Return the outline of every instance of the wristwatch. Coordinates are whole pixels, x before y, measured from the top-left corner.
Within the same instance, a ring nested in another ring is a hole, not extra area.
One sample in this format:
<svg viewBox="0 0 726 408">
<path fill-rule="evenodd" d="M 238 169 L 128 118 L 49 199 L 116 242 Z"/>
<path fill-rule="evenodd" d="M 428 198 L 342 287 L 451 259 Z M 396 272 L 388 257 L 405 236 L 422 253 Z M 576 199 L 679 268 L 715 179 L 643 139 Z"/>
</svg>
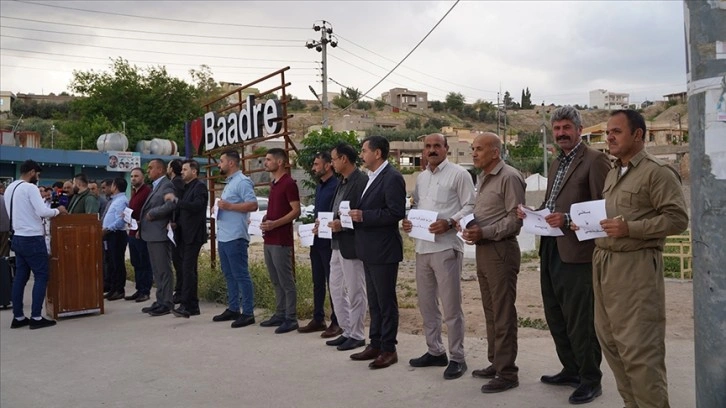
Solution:
<svg viewBox="0 0 726 408">
<path fill-rule="evenodd" d="M 449 228 L 449 229 L 453 229 L 455 224 L 455 222 L 453 218 L 451 218 L 447 220 Z"/>
</svg>

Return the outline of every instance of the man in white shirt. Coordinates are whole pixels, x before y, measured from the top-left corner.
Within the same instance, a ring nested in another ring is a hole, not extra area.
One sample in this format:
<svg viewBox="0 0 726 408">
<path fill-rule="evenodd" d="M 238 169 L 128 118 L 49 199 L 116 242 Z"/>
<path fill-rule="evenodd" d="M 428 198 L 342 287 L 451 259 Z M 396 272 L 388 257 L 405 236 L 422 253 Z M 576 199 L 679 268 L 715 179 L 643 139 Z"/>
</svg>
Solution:
<svg viewBox="0 0 726 408">
<path fill-rule="evenodd" d="M 42 199 L 36 184 L 42 169 L 34 160 L 27 160 L 20 166 L 21 178 L 8 186 L 4 199 L 14 232 L 11 245 L 16 257 L 16 274 L 12 291 L 12 299 L 14 319 L 11 324 L 12 329 L 28 326 L 31 330 L 55 325 L 56 321 L 45 319 L 42 315 L 42 307 L 46 292 L 49 272 L 48 254 L 44 236 L 45 232 L 42 218 L 49 218 L 68 213 L 65 207 L 60 206 L 56 209 L 47 208 Z M 26 318 L 23 309 L 24 289 L 32 269 L 34 276 L 34 284 L 32 294 L 31 319 Z"/>
<path fill-rule="evenodd" d="M 474 185 L 470 174 L 462 167 L 447 160 L 448 145 L 445 136 L 441 134 L 425 135 L 423 154 L 428 163 L 425 170 L 417 177 L 413 198 L 413 208 L 438 212 L 437 220 L 429 225 L 428 232 L 435 234 L 433 242 L 416 239 L 416 279 L 419 307 L 422 317 L 428 350 L 423 356 L 409 360 L 412 367 L 447 366 L 444 375 L 445 379 L 460 378 L 467 369 L 465 361 L 463 344 L 465 331 L 460 280 L 463 261 L 463 241 L 456 236 L 456 223 L 465 216 L 473 212 L 474 196 Z M 439 309 L 439 297 L 443 311 L 443 320 L 447 325 L 450 361 L 447 356 L 441 333 L 442 315 Z M 404 218 L 403 228 L 406 233 L 412 232 L 412 222 Z"/>
</svg>

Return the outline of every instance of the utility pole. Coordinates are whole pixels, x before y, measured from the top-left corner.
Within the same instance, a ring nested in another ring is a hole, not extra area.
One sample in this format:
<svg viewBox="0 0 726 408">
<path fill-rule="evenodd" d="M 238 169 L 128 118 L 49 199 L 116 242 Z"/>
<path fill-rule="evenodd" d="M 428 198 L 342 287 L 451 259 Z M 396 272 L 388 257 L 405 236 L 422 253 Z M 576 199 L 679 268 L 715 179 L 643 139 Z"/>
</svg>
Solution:
<svg viewBox="0 0 726 408">
<path fill-rule="evenodd" d="M 321 33 L 320 40 L 309 40 L 306 42 L 306 46 L 309 50 L 315 48 L 317 51 L 322 53 L 322 113 L 323 117 L 322 124 L 324 128 L 329 126 L 328 115 L 329 108 L 327 86 L 328 79 L 327 68 L 327 43 L 333 48 L 337 46 L 338 42 L 337 38 L 333 34 L 333 29 L 331 23 L 321 19 L 322 24 L 315 22 L 313 25 L 313 30 Z"/>
<path fill-rule="evenodd" d="M 54 123 L 51 127 L 51 149 L 54 149 L 54 139 L 55 127 Z"/>
<path fill-rule="evenodd" d="M 546 126 L 545 109 L 545 105 L 543 100 L 541 107 L 543 124 L 542 122 L 543 147 L 544 153 L 543 152 L 544 172 L 543 177 L 547 177 L 548 173 L 548 160 L 547 141 Z"/>
<path fill-rule="evenodd" d="M 500 92 L 497 92 L 497 106 L 496 104 L 497 112 L 497 135 L 500 135 L 500 109 L 501 111 L 500 102 Z"/>
<path fill-rule="evenodd" d="M 695 383 L 696 408 L 717 408 L 726 407 L 726 389 L 723 382 L 726 377 L 726 337 L 724 331 L 726 316 L 726 254 L 723 249 L 726 244 L 726 216 L 726 141 L 723 136 L 726 132 L 726 124 L 722 115 L 726 115 L 726 60 L 723 53 L 723 43 L 726 39 L 726 1 L 692 1 L 684 1 L 686 48 L 686 62 L 688 86 L 688 116 L 690 151 L 691 205 L 691 221 L 693 268 Z"/>
</svg>

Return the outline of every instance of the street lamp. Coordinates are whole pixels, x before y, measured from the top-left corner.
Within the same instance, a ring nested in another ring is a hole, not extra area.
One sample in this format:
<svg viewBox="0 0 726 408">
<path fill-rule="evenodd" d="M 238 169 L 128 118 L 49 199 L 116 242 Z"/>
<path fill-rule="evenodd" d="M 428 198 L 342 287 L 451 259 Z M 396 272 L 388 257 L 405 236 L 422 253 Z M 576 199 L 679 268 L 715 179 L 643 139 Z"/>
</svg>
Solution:
<svg viewBox="0 0 726 408">
<path fill-rule="evenodd" d="M 51 127 L 51 149 L 54 149 L 54 138 L 55 128 L 54 123 Z"/>
</svg>

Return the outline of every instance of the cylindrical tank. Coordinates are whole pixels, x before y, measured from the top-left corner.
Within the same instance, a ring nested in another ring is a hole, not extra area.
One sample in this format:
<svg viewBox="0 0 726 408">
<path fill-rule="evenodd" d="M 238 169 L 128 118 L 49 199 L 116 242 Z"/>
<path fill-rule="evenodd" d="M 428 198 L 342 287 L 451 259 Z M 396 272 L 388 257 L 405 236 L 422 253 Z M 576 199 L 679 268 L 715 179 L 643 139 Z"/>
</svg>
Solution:
<svg viewBox="0 0 726 408">
<path fill-rule="evenodd" d="M 177 146 L 176 142 L 166 139 L 153 138 L 150 143 L 150 154 L 157 155 L 168 156 L 177 154 Z"/>
<path fill-rule="evenodd" d="M 126 151 L 128 147 L 128 140 L 126 136 L 121 133 L 115 132 L 101 135 L 97 140 L 97 146 L 98 150 L 102 152 L 111 151 Z"/>
<path fill-rule="evenodd" d="M 139 140 L 141 141 L 137 142 L 135 151 L 144 154 L 150 154 L 150 147 L 151 141 L 147 140 Z"/>
</svg>

